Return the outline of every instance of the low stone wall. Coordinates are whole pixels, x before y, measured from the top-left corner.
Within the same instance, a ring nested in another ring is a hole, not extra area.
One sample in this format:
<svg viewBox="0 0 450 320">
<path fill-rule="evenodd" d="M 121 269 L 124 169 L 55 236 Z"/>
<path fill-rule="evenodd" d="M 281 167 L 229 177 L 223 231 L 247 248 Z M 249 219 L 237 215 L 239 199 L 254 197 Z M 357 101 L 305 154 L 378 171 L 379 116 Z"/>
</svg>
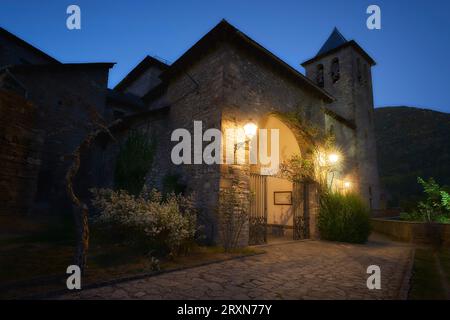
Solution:
<svg viewBox="0 0 450 320">
<path fill-rule="evenodd" d="M 398 217 L 402 211 L 400 208 L 392 208 L 388 209 L 384 209 L 376 210 L 372 210 L 372 217 L 377 218 L 385 218 Z"/>
<path fill-rule="evenodd" d="M 391 237 L 396 240 L 418 244 L 436 245 L 450 247 L 450 224 L 430 223 L 414 222 L 386 219 L 373 218 L 371 221 L 373 231 L 390 236 Z"/>
</svg>

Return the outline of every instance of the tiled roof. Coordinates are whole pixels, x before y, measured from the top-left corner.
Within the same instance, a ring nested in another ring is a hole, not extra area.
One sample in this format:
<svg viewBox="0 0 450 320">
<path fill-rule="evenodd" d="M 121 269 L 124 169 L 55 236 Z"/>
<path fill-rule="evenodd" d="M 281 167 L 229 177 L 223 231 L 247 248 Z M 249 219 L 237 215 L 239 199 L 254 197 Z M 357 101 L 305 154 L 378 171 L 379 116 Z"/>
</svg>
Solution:
<svg viewBox="0 0 450 320">
<path fill-rule="evenodd" d="M 230 24 L 225 20 L 223 20 L 198 41 L 170 66 L 161 76 L 164 82 L 173 76 L 182 72 L 189 65 L 194 63 L 206 52 L 215 47 L 217 43 L 226 42 L 232 43 L 257 57 L 260 62 L 269 65 L 281 75 L 290 79 L 302 86 L 309 89 L 313 93 L 325 101 L 330 102 L 334 101 L 334 97 L 330 94 L 318 86 L 311 80 L 279 58 L 258 43 Z"/>
<path fill-rule="evenodd" d="M 134 68 L 116 85 L 114 89 L 119 91 L 123 91 L 134 81 L 143 73 L 152 66 L 156 66 L 158 68 L 163 71 L 167 69 L 170 66 L 156 58 L 149 56 L 147 56 Z"/>
<path fill-rule="evenodd" d="M 1 27 L 0 28 L 0 34 L 6 38 L 14 42 L 20 46 L 24 47 L 29 50 L 42 57 L 46 58 L 49 62 L 50 63 L 60 63 L 59 61 L 42 51 L 25 41 L 11 33 L 5 29 Z"/>
<path fill-rule="evenodd" d="M 327 40 L 318 52 L 316 56 L 321 55 L 326 53 L 346 43 L 347 41 L 344 36 L 340 33 L 338 29 L 335 27 Z"/>
<path fill-rule="evenodd" d="M 109 99 L 130 106 L 138 108 L 144 110 L 144 104 L 140 97 L 137 96 L 129 93 L 124 93 L 116 90 L 108 89 L 107 95 L 107 99 Z"/>
</svg>

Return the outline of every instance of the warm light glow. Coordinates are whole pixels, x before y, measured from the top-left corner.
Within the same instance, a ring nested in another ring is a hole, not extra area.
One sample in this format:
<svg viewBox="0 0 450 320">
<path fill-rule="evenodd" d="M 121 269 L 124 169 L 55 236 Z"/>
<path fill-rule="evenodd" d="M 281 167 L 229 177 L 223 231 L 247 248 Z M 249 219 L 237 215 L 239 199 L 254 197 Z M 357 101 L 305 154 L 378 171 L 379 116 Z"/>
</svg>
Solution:
<svg viewBox="0 0 450 320">
<path fill-rule="evenodd" d="M 318 155 L 318 162 L 319 166 L 323 167 L 324 166 L 326 165 L 326 156 L 325 158 L 324 154 L 320 153 Z"/>
<path fill-rule="evenodd" d="M 339 155 L 335 153 L 332 153 L 328 155 L 328 161 L 332 164 L 336 164 L 339 160 Z"/>
<path fill-rule="evenodd" d="M 256 135 L 257 129 L 257 125 L 251 122 L 250 122 L 244 125 L 244 131 L 247 137 L 252 138 Z"/>
<path fill-rule="evenodd" d="M 347 189 L 351 188 L 351 182 L 347 181 L 345 181 L 344 184 L 344 188 Z"/>
</svg>

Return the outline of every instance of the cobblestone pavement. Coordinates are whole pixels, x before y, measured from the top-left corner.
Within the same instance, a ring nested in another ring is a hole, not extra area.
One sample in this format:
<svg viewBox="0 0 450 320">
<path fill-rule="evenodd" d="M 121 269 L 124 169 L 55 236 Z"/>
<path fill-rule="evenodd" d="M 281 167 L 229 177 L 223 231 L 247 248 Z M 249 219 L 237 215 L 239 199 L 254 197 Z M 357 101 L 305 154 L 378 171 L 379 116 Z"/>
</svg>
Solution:
<svg viewBox="0 0 450 320">
<path fill-rule="evenodd" d="M 413 250 L 410 246 L 381 239 L 373 239 L 366 245 L 355 245 L 317 241 L 305 241 L 271 245 L 262 248 L 267 253 L 235 260 L 232 260 L 160 275 L 99 288 L 85 290 L 81 292 L 60 297 L 64 299 L 398 299 L 402 297 L 401 289 L 405 280 L 405 275 L 409 274 L 411 266 L 410 261 Z M 381 290 L 369 290 L 365 284 L 368 276 L 366 272 L 368 265 L 378 265 L 381 269 Z"/>
</svg>

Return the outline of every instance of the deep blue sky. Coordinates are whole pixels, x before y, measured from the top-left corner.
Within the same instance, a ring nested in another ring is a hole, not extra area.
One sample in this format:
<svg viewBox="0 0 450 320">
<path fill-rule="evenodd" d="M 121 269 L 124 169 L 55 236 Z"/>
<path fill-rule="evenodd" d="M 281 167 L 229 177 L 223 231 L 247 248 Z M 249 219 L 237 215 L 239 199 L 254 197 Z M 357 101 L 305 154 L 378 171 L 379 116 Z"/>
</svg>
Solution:
<svg viewBox="0 0 450 320">
<path fill-rule="evenodd" d="M 355 39 L 379 64 L 373 69 L 375 106 L 400 105 L 423 107 L 450 112 L 450 57 L 450 1 L 444 0 L 412 1 L 350 0 L 332 1 L 316 0 L 312 1 L 216 0 L 152 1 L 103 1 L 97 0 L 43 1 L 0 0 L 0 25 L 63 62 L 118 62 L 111 72 L 109 86 L 113 86 L 146 55 L 156 55 L 171 62 L 175 60 L 218 22 L 224 18 L 288 63 L 303 72 L 299 64 L 314 55 L 329 35 L 333 27 L 337 26 L 347 39 Z M 66 29 L 66 7 L 71 4 L 80 5 L 82 13 L 82 30 L 70 31 Z M 382 13 L 382 29 L 370 31 L 366 27 L 366 7 L 371 4 L 380 5 Z"/>
</svg>

